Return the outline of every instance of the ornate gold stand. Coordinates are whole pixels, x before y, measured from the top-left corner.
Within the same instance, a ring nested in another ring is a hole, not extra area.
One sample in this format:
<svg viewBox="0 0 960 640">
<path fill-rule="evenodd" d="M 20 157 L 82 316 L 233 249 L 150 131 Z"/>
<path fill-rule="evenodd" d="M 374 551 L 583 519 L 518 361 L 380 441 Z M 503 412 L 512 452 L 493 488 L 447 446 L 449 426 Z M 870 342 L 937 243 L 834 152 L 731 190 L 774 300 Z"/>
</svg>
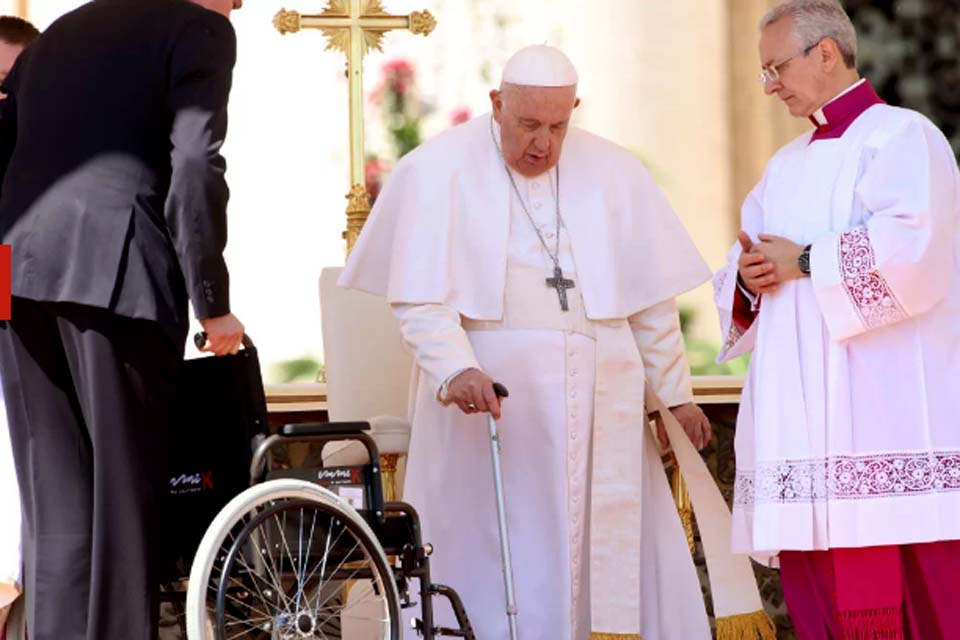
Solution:
<svg viewBox="0 0 960 640">
<path fill-rule="evenodd" d="M 383 489 L 383 497 L 385 502 L 392 502 L 397 501 L 399 494 L 396 477 L 397 470 L 400 454 L 381 454 L 380 458 L 381 474 L 381 478 Z"/>
<path fill-rule="evenodd" d="M 691 554 L 695 553 L 695 543 L 693 525 L 693 510 L 685 484 L 680 469 L 679 464 L 674 454 L 670 453 L 668 457 L 668 463 L 672 465 L 672 483 L 673 496 L 685 533 Z"/>
</svg>

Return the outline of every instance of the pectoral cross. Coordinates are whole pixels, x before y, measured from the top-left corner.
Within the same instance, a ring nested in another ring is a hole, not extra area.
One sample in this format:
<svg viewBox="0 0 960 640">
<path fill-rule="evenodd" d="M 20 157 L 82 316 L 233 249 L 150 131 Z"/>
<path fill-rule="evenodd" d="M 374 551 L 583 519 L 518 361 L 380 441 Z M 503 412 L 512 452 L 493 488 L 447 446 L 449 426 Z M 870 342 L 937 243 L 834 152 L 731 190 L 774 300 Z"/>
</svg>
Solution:
<svg viewBox="0 0 960 640">
<path fill-rule="evenodd" d="M 381 41 L 385 32 L 396 29 L 408 29 L 415 34 L 429 35 L 437 23 L 429 11 L 415 12 L 408 15 L 390 15 L 382 8 L 382 0 L 329 0 L 328 5 L 319 15 L 302 15 L 295 11 L 279 10 L 274 19 L 274 25 L 281 34 L 294 33 L 304 28 L 320 29 L 328 40 L 327 49 L 338 49 L 346 54 L 349 85 L 351 188 L 347 196 L 347 229 L 344 233 L 349 254 L 371 209 L 370 198 L 365 186 L 364 160 L 362 59 L 369 49 L 381 50 Z"/>
<path fill-rule="evenodd" d="M 573 280 L 564 278 L 562 270 L 559 265 L 555 265 L 553 273 L 553 277 L 547 278 L 546 281 L 547 286 L 554 288 L 557 292 L 560 305 L 562 311 L 569 311 L 567 295 L 567 289 L 571 289 L 576 286 Z"/>
</svg>

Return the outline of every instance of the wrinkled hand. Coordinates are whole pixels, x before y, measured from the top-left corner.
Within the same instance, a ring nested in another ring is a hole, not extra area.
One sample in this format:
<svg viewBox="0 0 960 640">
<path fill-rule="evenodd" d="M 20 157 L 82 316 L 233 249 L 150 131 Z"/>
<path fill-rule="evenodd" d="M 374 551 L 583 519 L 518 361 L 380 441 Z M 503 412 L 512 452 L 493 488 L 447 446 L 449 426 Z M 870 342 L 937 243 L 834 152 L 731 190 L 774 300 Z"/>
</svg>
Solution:
<svg viewBox="0 0 960 640">
<path fill-rule="evenodd" d="M 738 272 L 743 283 L 749 291 L 755 295 L 775 292 L 779 283 L 774 263 L 769 261 L 765 255 L 757 250 L 756 246 L 745 231 L 741 230 L 738 234 L 738 240 L 743 248 L 738 261 Z"/>
<path fill-rule="evenodd" d="M 245 330 L 243 324 L 230 312 L 229 314 L 213 318 L 203 319 L 199 321 L 207 337 L 206 344 L 199 349 L 204 352 L 210 352 L 218 356 L 237 353 L 241 345 Z"/>
<path fill-rule="evenodd" d="M 709 442 L 712 436 L 712 430 L 709 420 L 699 406 L 693 403 L 688 403 L 671 408 L 671 412 L 683 428 L 686 434 L 695 447 L 699 450 L 703 449 Z M 658 412 L 655 419 L 657 427 L 658 439 L 663 449 L 669 448 L 669 439 L 662 418 Z"/>
<path fill-rule="evenodd" d="M 468 369 L 455 377 L 448 386 L 445 402 L 456 404 L 464 414 L 470 414 L 488 412 L 496 419 L 500 419 L 501 413 L 501 400 L 495 393 L 493 387 L 493 380 L 486 374 L 478 369 Z"/>
<path fill-rule="evenodd" d="M 778 283 L 781 283 L 806 276 L 799 270 L 798 259 L 804 247 L 785 238 L 772 235 L 761 234 L 758 236 L 760 241 L 754 245 L 754 250 L 763 255 L 766 260 L 774 265 L 774 270 Z"/>
</svg>

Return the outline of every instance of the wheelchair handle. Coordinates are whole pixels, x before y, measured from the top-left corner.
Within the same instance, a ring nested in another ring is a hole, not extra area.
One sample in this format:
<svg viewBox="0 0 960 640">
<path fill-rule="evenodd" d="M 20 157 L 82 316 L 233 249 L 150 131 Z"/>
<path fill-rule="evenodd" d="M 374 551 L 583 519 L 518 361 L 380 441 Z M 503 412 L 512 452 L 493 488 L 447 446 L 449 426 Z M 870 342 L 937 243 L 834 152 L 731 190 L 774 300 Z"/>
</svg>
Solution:
<svg viewBox="0 0 960 640">
<path fill-rule="evenodd" d="M 193 340 L 194 344 L 199 351 L 206 343 L 208 337 L 206 331 L 199 331 L 194 335 Z M 256 348 L 251 338 L 245 333 L 242 339 L 243 348 L 249 349 Z"/>
</svg>

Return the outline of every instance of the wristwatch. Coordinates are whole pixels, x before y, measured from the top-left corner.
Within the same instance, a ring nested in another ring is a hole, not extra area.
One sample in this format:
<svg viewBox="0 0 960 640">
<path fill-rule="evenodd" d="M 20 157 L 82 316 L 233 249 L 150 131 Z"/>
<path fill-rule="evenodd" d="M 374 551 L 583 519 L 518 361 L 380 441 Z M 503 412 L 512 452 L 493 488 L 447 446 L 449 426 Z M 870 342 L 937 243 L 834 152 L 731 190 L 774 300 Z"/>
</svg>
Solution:
<svg viewBox="0 0 960 640">
<path fill-rule="evenodd" d="M 812 245 L 807 245 L 802 251 L 797 260 L 799 270 L 805 275 L 810 275 L 810 252 Z"/>
</svg>

